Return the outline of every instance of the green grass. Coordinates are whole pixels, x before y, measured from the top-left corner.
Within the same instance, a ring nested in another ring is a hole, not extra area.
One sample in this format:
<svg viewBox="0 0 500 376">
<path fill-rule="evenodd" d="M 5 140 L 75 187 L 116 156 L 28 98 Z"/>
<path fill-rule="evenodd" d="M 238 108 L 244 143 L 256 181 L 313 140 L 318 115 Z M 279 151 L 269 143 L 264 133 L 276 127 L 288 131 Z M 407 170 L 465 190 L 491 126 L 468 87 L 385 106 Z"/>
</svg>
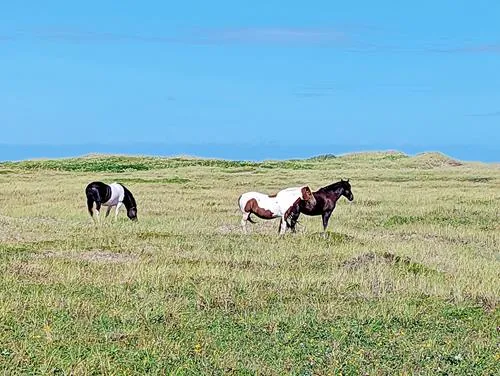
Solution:
<svg viewBox="0 0 500 376">
<path fill-rule="evenodd" d="M 492 375 L 500 373 L 499 290 L 500 251 L 499 204 L 500 166 L 491 164 L 461 163 L 435 152 L 412 157 L 399 153 L 362 153 L 343 156 L 322 156 L 306 160 L 254 162 L 234 162 L 188 158 L 92 157 L 0 164 L 0 368 L 4 374 L 163 374 L 376 375 L 414 374 L 433 375 Z M 307 183 L 314 189 L 350 177 L 355 201 L 340 200 L 332 216 L 327 236 L 321 236 L 321 218 L 300 216 L 299 233 L 277 237 L 278 221 L 259 221 L 247 236 L 240 233 L 237 200 L 242 191 L 256 190 L 272 193 L 284 187 Z M 92 180 L 121 181 L 129 187 L 138 201 L 139 221 L 132 224 L 122 212 L 118 221 L 94 226 L 85 208 L 84 186 Z"/>
<path fill-rule="evenodd" d="M 120 180 L 121 183 L 126 184 L 142 183 L 147 184 L 167 184 L 186 183 L 190 181 L 190 179 L 178 177 L 179 176 L 172 176 L 174 177 L 158 178 L 125 178 L 121 177 Z"/>
</svg>

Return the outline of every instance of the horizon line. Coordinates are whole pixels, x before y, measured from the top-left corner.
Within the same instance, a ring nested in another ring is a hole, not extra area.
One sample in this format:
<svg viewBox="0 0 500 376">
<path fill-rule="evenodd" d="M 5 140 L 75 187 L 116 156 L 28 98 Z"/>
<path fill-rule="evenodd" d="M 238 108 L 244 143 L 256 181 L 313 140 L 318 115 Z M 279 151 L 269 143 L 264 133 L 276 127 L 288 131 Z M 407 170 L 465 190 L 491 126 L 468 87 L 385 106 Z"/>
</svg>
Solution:
<svg viewBox="0 0 500 376">
<path fill-rule="evenodd" d="M 228 152 L 217 155 L 208 151 L 199 151 L 190 150 L 167 153 L 136 151 L 91 151 L 62 153 L 55 155 L 27 155 L 24 157 L 9 157 L 5 158 L 0 155 L 0 164 L 7 162 L 17 162 L 39 160 L 52 160 L 61 159 L 82 158 L 96 156 L 110 157 L 114 156 L 129 157 L 174 158 L 180 158 L 185 157 L 190 158 L 227 160 L 236 161 L 252 161 L 261 162 L 266 161 L 305 160 L 317 157 L 326 156 L 339 157 L 354 154 L 375 153 L 402 154 L 408 157 L 414 157 L 423 154 L 439 154 L 461 162 L 477 162 L 489 164 L 495 164 L 500 163 L 500 159 L 463 157 L 455 156 L 451 153 L 444 151 L 440 148 L 429 147 L 420 149 L 415 145 L 406 145 L 410 148 L 417 149 L 412 151 L 406 150 L 396 147 L 365 147 L 361 146 L 349 148 L 348 145 L 342 145 L 344 150 L 336 152 L 330 152 L 320 151 L 306 153 L 301 155 L 273 156 L 259 157 L 230 157 L 221 155 Z M 76 146 L 74 145 L 47 145 L 40 144 L 31 146 L 53 147 L 56 146 Z M 201 144 L 197 145 L 191 144 L 191 146 L 209 146 L 206 144 Z M 237 147 L 242 145 L 234 144 L 224 144 Z M 460 145 L 451 145 L 448 147 L 460 147 Z M 80 144 L 80 146 L 91 145 L 93 144 Z M 323 146 L 332 147 L 335 145 L 324 145 Z M 223 144 L 211 144 L 214 146 Z M 9 145 L 13 147 L 18 145 Z M 463 145 L 470 147 L 471 145 Z"/>
</svg>

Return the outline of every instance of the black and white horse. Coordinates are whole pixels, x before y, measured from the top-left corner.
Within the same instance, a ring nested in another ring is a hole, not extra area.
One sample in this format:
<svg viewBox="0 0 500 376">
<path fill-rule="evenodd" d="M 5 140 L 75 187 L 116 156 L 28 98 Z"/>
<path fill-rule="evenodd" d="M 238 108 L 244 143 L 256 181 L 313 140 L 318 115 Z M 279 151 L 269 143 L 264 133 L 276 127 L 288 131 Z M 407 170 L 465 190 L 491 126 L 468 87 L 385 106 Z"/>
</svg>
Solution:
<svg viewBox="0 0 500 376">
<path fill-rule="evenodd" d="M 120 208 L 123 204 L 127 211 L 128 218 L 134 221 L 137 220 L 137 207 L 136 202 L 131 192 L 126 187 L 119 183 L 106 184 L 102 182 L 92 182 L 86 187 L 85 191 L 87 199 L 87 205 L 90 216 L 95 220 L 93 216 L 94 213 L 93 208 L 95 203 L 96 218 L 99 219 L 99 213 L 101 206 L 107 206 L 106 217 L 108 217 L 112 207 L 115 207 L 115 221 L 116 219 Z"/>
</svg>

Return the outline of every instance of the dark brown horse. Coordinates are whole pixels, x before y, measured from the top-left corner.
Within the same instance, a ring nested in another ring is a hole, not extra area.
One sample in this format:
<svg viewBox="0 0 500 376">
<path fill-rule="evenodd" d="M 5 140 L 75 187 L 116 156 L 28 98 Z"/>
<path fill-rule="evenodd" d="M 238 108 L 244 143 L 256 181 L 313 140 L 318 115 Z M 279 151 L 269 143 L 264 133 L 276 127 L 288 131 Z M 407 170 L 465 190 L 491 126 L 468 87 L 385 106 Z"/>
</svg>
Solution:
<svg viewBox="0 0 500 376">
<path fill-rule="evenodd" d="M 296 201 L 290 211 L 287 217 L 287 222 L 292 231 L 295 232 L 295 227 L 300 213 L 311 216 L 322 215 L 323 231 L 326 231 L 330 217 L 334 209 L 335 209 L 337 200 L 342 196 L 346 197 L 350 201 L 354 199 L 349 180 L 345 181 L 341 179 L 341 181 L 332 184 L 319 189 L 313 193 L 315 199 L 315 203 L 306 201 Z"/>
</svg>

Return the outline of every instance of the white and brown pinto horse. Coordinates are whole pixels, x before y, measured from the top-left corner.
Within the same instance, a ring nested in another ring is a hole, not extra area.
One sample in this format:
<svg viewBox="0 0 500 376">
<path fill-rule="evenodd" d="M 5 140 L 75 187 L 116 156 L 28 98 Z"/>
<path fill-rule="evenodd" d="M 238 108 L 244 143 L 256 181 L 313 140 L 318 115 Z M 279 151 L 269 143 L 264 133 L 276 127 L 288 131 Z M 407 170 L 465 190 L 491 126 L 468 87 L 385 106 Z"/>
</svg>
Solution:
<svg viewBox="0 0 500 376">
<path fill-rule="evenodd" d="M 128 218 L 134 221 L 137 220 L 137 204 L 131 192 L 126 187 L 119 183 L 106 184 L 98 181 L 97 182 L 93 182 L 87 185 L 85 191 L 87 199 L 87 205 L 90 216 L 95 220 L 93 216 L 94 212 L 93 208 L 95 202 L 95 209 L 97 220 L 99 220 L 99 213 L 101 206 L 107 206 L 106 217 L 108 216 L 112 207 L 115 207 L 115 221 L 116 219 L 120 208 L 123 204 L 127 211 Z"/>
<path fill-rule="evenodd" d="M 298 202 L 315 200 L 314 195 L 307 185 L 302 187 L 295 187 L 283 189 L 273 196 L 258 192 L 248 192 L 241 195 L 239 199 L 239 206 L 243 216 L 241 221 L 241 225 L 244 233 L 246 233 L 246 222 L 256 223 L 250 218 L 251 214 L 255 214 L 259 218 L 268 220 L 281 217 L 279 229 L 279 234 L 284 234 L 288 226 L 287 219 L 293 208 Z"/>
</svg>

